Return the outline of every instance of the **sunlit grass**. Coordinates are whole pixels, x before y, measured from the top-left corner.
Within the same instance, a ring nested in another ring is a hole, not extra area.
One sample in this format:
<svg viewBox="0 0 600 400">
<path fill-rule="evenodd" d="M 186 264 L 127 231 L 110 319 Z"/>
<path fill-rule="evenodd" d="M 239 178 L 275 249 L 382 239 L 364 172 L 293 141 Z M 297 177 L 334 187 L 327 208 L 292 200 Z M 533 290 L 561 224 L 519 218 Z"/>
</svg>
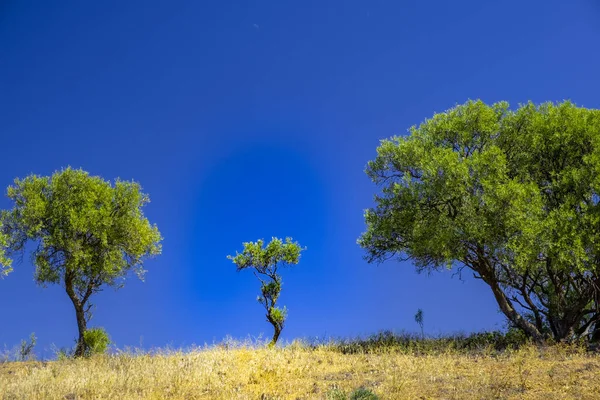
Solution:
<svg viewBox="0 0 600 400">
<path fill-rule="evenodd" d="M 556 346 L 545 348 L 526 346 L 518 350 L 495 351 L 490 349 L 472 353 L 454 350 L 427 352 L 407 351 L 392 347 L 383 347 L 379 351 L 357 352 L 346 355 L 333 345 L 308 346 L 296 342 L 284 347 L 271 349 L 253 344 L 220 345 L 184 351 L 162 351 L 150 353 L 131 351 L 85 359 L 44 362 L 13 362 L 0 364 L 0 398 L 5 399 L 311 399 L 325 399 L 363 387 L 370 389 L 383 399 L 486 399 L 490 398 L 523 399 L 600 399 L 600 357 L 572 347 Z"/>
</svg>

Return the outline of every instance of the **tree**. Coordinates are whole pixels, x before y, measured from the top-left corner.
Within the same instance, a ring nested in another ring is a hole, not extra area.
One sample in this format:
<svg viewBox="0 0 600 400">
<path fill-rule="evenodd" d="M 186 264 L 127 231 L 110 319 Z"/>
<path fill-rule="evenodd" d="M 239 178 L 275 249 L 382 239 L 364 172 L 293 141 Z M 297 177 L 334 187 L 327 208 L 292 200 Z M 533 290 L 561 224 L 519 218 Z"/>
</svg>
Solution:
<svg viewBox="0 0 600 400">
<path fill-rule="evenodd" d="M 419 325 L 421 330 L 421 335 L 423 339 L 425 337 L 424 332 L 424 320 L 423 313 L 422 309 L 419 308 L 416 313 L 414 317 L 415 322 Z"/>
<path fill-rule="evenodd" d="M 37 342 L 37 337 L 36 339 L 35 333 L 31 333 L 28 341 L 24 340 L 21 340 L 19 350 L 19 354 L 18 361 L 26 361 L 30 359 L 34 359 L 35 355 L 33 351 Z"/>
<path fill-rule="evenodd" d="M 414 261 L 418 271 L 455 267 L 460 272 L 466 267 L 489 286 L 501 310 L 512 324 L 537 341 L 550 337 L 556 340 L 568 340 L 599 335 L 600 329 L 600 204 L 600 111 L 576 107 L 570 102 L 536 105 L 529 103 L 512 112 L 505 101 L 489 106 L 480 101 L 469 101 L 411 128 L 408 136 L 383 140 L 377 150 L 377 158 L 369 163 L 366 172 L 383 189 L 375 198 L 375 206 L 365 212 L 367 228 L 359 240 L 369 262 L 381 262 L 390 258 Z"/>
<path fill-rule="evenodd" d="M 282 283 L 281 276 L 277 273 L 278 268 L 298 264 L 302 251 L 306 249 L 301 247 L 297 242 L 293 242 L 291 238 L 286 238 L 285 242 L 278 238 L 273 238 L 264 248 L 264 241 L 261 239 L 256 242 L 243 242 L 243 251 L 227 258 L 233 261 L 239 271 L 250 267 L 261 283 L 261 294 L 257 299 L 267 311 L 266 317 L 268 322 L 274 327 L 274 333 L 269 346 L 275 345 L 283 329 L 287 315 L 287 309 L 275 307 L 280 294 Z"/>
<path fill-rule="evenodd" d="M 90 318 L 91 296 L 100 291 L 106 286 L 121 287 L 128 272 L 133 270 L 142 280 L 144 273 L 143 262 L 146 258 L 159 254 L 161 250 L 161 236 L 156 226 L 151 224 L 143 215 L 142 208 L 150 200 L 137 183 L 118 180 L 113 184 L 83 171 L 68 168 L 46 177 L 31 175 L 22 180 L 16 179 L 14 185 L 8 187 L 8 196 L 14 203 L 14 208 L 2 213 L 3 231 L 8 238 L 6 248 L 10 253 L 24 252 L 27 242 L 33 242 L 36 246 L 32 253 L 36 282 L 41 285 L 62 284 L 74 306 L 79 334 L 75 354 L 80 357 L 86 353 L 85 332 Z"/>
</svg>

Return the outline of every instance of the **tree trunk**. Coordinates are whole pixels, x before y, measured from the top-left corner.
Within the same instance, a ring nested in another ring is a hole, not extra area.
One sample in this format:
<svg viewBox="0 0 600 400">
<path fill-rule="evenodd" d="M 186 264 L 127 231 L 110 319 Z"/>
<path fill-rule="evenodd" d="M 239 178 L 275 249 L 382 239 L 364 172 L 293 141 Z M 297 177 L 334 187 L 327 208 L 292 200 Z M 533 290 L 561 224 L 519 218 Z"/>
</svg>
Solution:
<svg viewBox="0 0 600 400">
<path fill-rule="evenodd" d="M 87 349 L 86 344 L 84 340 L 84 334 L 87 329 L 87 322 L 85 318 L 85 314 L 83 309 L 83 305 L 79 304 L 80 305 L 75 305 L 76 316 L 78 329 L 78 340 L 76 348 L 74 355 L 75 357 L 79 357 L 84 356 Z"/>
<path fill-rule="evenodd" d="M 600 324 L 598 323 L 596 323 L 594 328 L 592 331 L 590 342 L 593 343 L 600 343 Z"/>
<path fill-rule="evenodd" d="M 270 313 L 269 314 L 268 312 L 267 317 L 268 322 L 272 324 L 274 328 L 274 333 L 271 341 L 268 346 L 271 347 L 275 346 L 278 340 L 282 330 L 282 326 L 274 319 L 272 317 Z"/>
<path fill-rule="evenodd" d="M 86 350 L 86 346 L 84 338 L 84 335 L 87 329 L 87 322 L 85 317 L 84 304 L 75 292 L 72 281 L 72 276 L 67 273 L 65 277 L 65 287 L 66 291 L 74 306 L 76 315 L 78 330 L 78 338 L 76 348 L 74 354 L 75 357 L 80 357 L 85 355 Z"/>
<path fill-rule="evenodd" d="M 536 326 L 525 319 L 514 308 L 510 300 L 506 296 L 495 279 L 496 278 L 482 275 L 483 280 L 489 285 L 501 310 L 507 318 L 537 343 L 544 343 L 544 336 L 536 327 Z"/>
<path fill-rule="evenodd" d="M 281 333 L 281 329 L 278 325 L 274 325 L 274 332 L 273 337 L 269 345 L 271 347 L 275 346 L 276 342 L 277 342 L 279 337 Z"/>
</svg>

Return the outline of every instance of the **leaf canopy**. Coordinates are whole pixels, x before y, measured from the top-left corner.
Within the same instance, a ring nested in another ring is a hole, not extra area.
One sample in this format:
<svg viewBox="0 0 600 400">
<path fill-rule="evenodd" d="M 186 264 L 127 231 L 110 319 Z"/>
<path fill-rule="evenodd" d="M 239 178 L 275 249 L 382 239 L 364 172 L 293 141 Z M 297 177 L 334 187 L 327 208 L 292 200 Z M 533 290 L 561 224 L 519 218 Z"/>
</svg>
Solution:
<svg viewBox="0 0 600 400">
<path fill-rule="evenodd" d="M 489 106 L 480 101 L 469 101 L 411 128 L 410 135 L 381 141 L 375 160 L 369 163 L 366 172 L 382 189 L 375 197 L 375 206 L 364 213 L 368 229 L 357 241 L 367 251 L 366 260 L 380 262 L 389 258 L 412 259 L 419 271 L 440 269 L 446 267 L 470 268 L 475 276 L 489 285 L 501 310 L 513 324 L 539 342 L 550 333 L 557 340 L 570 340 L 591 334 L 591 338 L 600 339 L 600 111 L 577 107 L 570 102 L 536 104 L 528 103 L 513 111 L 505 101 Z"/>
<path fill-rule="evenodd" d="M 12 261 L 6 254 L 6 249 L 8 242 L 9 237 L 3 232 L 1 221 L 0 222 L 0 278 L 7 275 L 12 271 L 12 266 L 11 268 Z"/>
<path fill-rule="evenodd" d="M 143 260 L 161 252 L 161 236 L 156 225 L 152 225 L 142 212 L 142 207 L 149 202 L 148 196 L 142 192 L 139 183 L 117 180 L 113 184 L 84 171 L 68 168 L 48 176 L 31 175 L 23 179 L 17 179 L 7 190 L 8 197 L 14 202 L 14 208 L 2 213 L 3 231 L 7 238 L 6 249 L 11 253 L 23 251 L 27 242 L 34 242 L 36 247 L 32 254 L 35 267 L 35 279 L 40 284 L 59 283 L 69 276 L 75 289 L 81 294 L 91 289 L 97 290 L 103 284 L 115 286 L 131 269 L 143 278 Z"/>
<path fill-rule="evenodd" d="M 418 268 L 437 268 L 470 261 L 479 250 L 518 270 L 543 266 L 546 259 L 551 258 L 554 268 L 583 271 L 596 268 L 600 249 L 600 208 L 598 204 L 600 185 L 600 111 L 576 107 L 570 101 L 558 104 L 547 103 L 537 106 L 529 102 L 512 112 L 505 101 L 489 106 L 480 101 L 470 101 L 446 112 L 439 114 L 410 130 L 410 135 L 382 141 L 375 160 L 368 163 L 367 174 L 383 189 L 375 198 L 376 207 L 366 211 L 367 230 L 358 241 L 367 251 L 369 261 L 378 261 L 395 256 L 413 258 Z"/>
<path fill-rule="evenodd" d="M 237 252 L 235 256 L 227 256 L 236 264 L 238 271 L 248 268 L 255 268 L 258 272 L 263 274 L 271 272 L 274 274 L 279 266 L 286 266 L 298 264 L 300 260 L 301 252 L 305 249 L 288 237 L 284 240 L 274 237 L 265 247 L 264 240 L 260 239 L 255 242 L 244 242 L 242 254 Z"/>
</svg>

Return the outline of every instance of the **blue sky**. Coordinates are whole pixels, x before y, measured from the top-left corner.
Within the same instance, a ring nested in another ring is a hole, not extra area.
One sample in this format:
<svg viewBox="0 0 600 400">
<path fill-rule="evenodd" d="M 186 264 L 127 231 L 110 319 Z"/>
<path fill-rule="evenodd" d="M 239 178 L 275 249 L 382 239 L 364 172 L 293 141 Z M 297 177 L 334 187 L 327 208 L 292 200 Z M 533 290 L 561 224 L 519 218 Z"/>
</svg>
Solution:
<svg viewBox="0 0 600 400">
<path fill-rule="evenodd" d="M 450 274 L 418 275 L 409 263 L 366 264 L 355 241 L 364 229 L 363 210 L 371 205 L 376 188 L 363 172 L 381 139 L 406 132 L 410 126 L 468 99 L 507 100 L 511 103 L 571 100 L 582 106 L 600 108 L 600 5 L 594 1 L 358 1 L 170 1 L 36 2 L 9 0 L 0 3 L 0 132 L 2 149 L 0 187 L 30 173 L 47 174 L 70 164 L 110 180 L 117 177 L 139 181 L 152 200 L 145 212 L 164 234 L 163 255 L 148 262 L 145 283 L 130 279 L 123 290 L 106 289 L 92 301 L 97 305 L 91 326 L 105 326 L 118 346 L 178 346 L 222 340 L 227 334 L 237 338 L 272 334 L 260 305 L 255 301 L 259 285 L 251 273 L 238 273 L 226 256 L 240 250 L 242 241 L 290 235 L 308 248 L 298 266 L 283 272 L 284 282 L 281 303 L 289 308 L 289 320 L 281 338 L 364 335 L 382 330 L 418 330 L 412 316 L 422 307 L 426 332 L 433 334 L 501 328 L 503 320 L 487 287 L 465 274 L 463 282 Z M 11 346 L 34 331 L 39 338 L 39 352 L 50 357 L 50 344 L 70 346 L 76 335 L 75 313 L 62 287 L 39 288 L 33 283 L 31 263 L 27 259 L 0 283 L 0 342 Z M 3 196 L 0 207 L 11 207 Z"/>
</svg>

